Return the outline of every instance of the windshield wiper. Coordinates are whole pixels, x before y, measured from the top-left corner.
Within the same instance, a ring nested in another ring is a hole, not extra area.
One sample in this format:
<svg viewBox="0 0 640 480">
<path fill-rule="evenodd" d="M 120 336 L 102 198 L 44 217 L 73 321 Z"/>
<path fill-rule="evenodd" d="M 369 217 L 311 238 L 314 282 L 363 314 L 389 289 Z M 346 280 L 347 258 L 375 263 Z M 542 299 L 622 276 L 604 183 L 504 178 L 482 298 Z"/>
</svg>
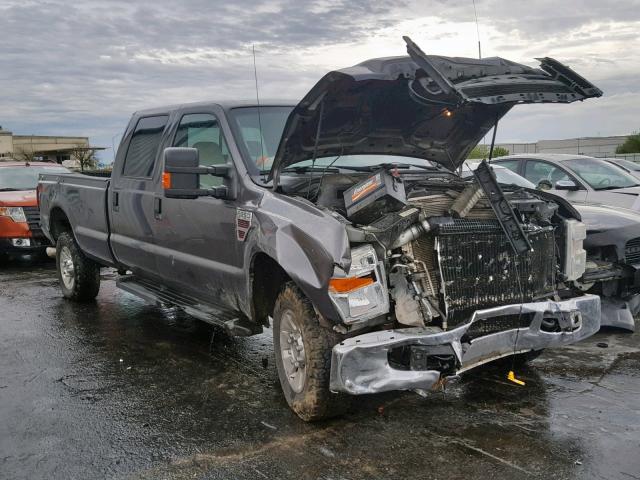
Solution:
<svg viewBox="0 0 640 480">
<path fill-rule="evenodd" d="M 403 163 L 399 164 L 393 163 L 382 163 L 380 164 L 364 166 L 337 165 L 337 168 L 365 172 L 371 172 L 382 169 L 386 169 L 388 170 L 396 168 L 406 170 L 412 167 L 418 168 L 422 170 L 437 171 L 442 170 L 442 167 L 438 166 L 430 166 L 413 164 Z"/>
<path fill-rule="evenodd" d="M 611 185 L 609 186 L 603 187 L 595 189 L 596 191 L 615 190 L 624 188 L 628 188 L 640 186 L 638 185 L 632 185 L 624 187 Z"/>
<path fill-rule="evenodd" d="M 290 166 L 281 170 L 284 172 L 305 173 L 310 172 L 320 172 L 339 173 L 339 167 L 327 167 L 316 165 L 314 166 Z"/>
<path fill-rule="evenodd" d="M 20 191 L 20 189 L 12 188 L 0 188 L 0 191 Z"/>
</svg>

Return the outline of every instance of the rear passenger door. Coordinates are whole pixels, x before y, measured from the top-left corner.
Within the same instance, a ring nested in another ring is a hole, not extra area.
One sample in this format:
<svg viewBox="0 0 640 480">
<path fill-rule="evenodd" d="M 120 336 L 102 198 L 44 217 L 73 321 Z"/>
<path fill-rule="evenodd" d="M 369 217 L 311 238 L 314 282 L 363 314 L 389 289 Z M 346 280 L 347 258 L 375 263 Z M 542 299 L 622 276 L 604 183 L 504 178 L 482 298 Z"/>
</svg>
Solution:
<svg viewBox="0 0 640 480">
<path fill-rule="evenodd" d="M 155 225 L 154 212 L 155 191 L 157 182 L 154 178 L 154 168 L 160 156 L 160 147 L 169 118 L 168 114 L 141 116 L 135 123 L 135 127 L 128 133 L 118 154 L 120 168 L 113 172 L 110 196 L 111 244 L 115 257 L 135 273 L 145 276 L 152 276 L 158 272 L 154 236 Z"/>
</svg>

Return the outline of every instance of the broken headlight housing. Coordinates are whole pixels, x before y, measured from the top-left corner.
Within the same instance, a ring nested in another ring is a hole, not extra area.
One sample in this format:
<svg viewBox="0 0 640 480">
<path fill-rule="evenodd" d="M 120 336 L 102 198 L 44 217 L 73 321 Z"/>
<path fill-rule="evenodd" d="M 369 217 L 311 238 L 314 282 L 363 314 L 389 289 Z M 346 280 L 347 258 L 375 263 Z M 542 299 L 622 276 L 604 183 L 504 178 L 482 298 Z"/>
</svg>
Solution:
<svg viewBox="0 0 640 480">
<path fill-rule="evenodd" d="M 584 274 L 586 267 L 586 252 L 583 247 L 583 242 L 586 238 L 586 225 L 574 219 L 564 221 L 565 233 L 566 239 L 565 243 L 564 262 L 563 272 L 566 280 L 571 281 L 577 280 Z"/>
<path fill-rule="evenodd" d="M 351 324 L 363 322 L 389 312 L 389 303 L 384 266 L 378 259 L 374 248 L 370 245 L 364 245 L 351 249 L 351 266 L 347 275 L 341 270 L 337 270 L 329 283 L 329 296 L 339 312 L 344 323 Z"/>
</svg>

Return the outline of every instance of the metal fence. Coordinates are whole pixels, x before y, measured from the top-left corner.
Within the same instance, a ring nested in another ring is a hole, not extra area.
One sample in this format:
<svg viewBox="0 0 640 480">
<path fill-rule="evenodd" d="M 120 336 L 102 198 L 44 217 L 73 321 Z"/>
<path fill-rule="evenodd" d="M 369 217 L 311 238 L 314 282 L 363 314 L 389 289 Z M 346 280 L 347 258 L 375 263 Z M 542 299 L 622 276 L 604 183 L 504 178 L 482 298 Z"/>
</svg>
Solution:
<svg viewBox="0 0 640 480">
<path fill-rule="evenodd" d="M 592 154 L 591 156 L 598 158 L 618 158 L 627 160 L 640 163 L 640 153 L 632 153 L 628 154 Z"/>
</svg>

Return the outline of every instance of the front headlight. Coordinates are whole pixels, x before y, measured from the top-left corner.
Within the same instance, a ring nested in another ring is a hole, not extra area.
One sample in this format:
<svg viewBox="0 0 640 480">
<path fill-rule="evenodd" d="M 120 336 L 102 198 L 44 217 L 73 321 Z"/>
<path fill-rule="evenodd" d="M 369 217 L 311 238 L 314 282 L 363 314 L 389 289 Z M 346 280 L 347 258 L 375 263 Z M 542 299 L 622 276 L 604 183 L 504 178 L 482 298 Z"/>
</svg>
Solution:
<svg viewBox="0 0 640 480">
<path fill-rule="evenodd" d="M 334 304 L 338 309 L 344 322 L 350 324 L 362 322 L 389 312 L 389 300 L 383 263 L 378 261 L 375 251 L 371 245 L 364 245 L 351 250 L 352 261 L 348 276 L 333 276 L 329 283 L 329 294 Z"/>
<path fill-rule="evenodd" d="M 10 217 L 13 221 L 18 222 L 27 222 L 26 217 L 24 211 L 21 207 L 0 207 L 0 216 Z"/>
</svg>

